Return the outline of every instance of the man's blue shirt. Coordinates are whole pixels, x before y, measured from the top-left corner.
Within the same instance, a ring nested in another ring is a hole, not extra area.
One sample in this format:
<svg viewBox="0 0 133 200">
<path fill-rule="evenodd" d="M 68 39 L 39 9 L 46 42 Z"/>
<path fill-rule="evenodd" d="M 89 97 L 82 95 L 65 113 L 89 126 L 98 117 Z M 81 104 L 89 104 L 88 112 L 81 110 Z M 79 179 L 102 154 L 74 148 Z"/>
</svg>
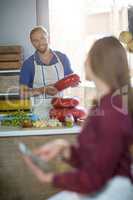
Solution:
<svg viewBox="0 0 133 200">
<path fill-rule="evenodd" d="M 31 88 L 33 87 L 33 83 L 34 79 L 35 71 L 34 59 L 36 60 L 37 64 L 42 65 L 47 65 L 45 66 L 52 65 L 53 65 L 57 63 L 58 61 L 55 55 L 53 53 L 53 56 L 49 64 L 42 63 L 42 61 L 41 61 L 37 52 L 34 53 L 34 54 L 24 61 L 23 65 L 21 69 L 20 76 L 20 84 L 26 85 Z M 67 56 L 64 54 L 58 51 L 54 51 L 59 58 L 64 68 L 64 76 L 68 75 L 74 72 L 73 71 L 71 68 L 71 65 L 69 60 Z"/>
</svg>

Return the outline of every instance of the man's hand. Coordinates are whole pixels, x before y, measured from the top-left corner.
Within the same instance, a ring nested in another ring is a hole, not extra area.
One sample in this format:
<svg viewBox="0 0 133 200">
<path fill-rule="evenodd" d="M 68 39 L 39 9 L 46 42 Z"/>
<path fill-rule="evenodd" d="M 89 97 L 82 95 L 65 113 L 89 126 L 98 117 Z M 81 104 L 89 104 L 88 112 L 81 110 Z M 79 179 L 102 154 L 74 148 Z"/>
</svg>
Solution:
<svg viewBox="0 0 133 200">
<path fill-rule="evenodd" d="M 50 85 L 48 86 L 46 86 L 45 89 L 45 93 L 52 96 L 56 95 L 58 92 L 58 91 L 54 86 Z"/>
<path fill-rule="evenodd" d="M 75 83 L 70 86 L 73 88 L 74 87 L 78 87 L 79 86 L 79 82 Z"/>
<path fill-rule="evenodd" d="M 24 85 L 20 85 L 19 92 L 21 98 L 28 98 L 29 96 L 29 90 L 28 86 Z"/>
</svg>

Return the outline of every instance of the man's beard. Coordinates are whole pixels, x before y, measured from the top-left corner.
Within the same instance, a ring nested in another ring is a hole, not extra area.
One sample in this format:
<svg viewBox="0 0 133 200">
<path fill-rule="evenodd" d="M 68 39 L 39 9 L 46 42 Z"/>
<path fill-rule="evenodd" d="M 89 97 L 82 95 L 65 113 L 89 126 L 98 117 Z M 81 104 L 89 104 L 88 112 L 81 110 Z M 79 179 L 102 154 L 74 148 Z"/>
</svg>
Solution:
<svg viewBox="0 0 133 200">
<path fill-rule="evenodd" d="M 40 48 L 36 50 L 40 53 L 43 54 L 47 52 L 49 48 L 47 45 L 45 48 L 41 49 Z"/>
</svg>

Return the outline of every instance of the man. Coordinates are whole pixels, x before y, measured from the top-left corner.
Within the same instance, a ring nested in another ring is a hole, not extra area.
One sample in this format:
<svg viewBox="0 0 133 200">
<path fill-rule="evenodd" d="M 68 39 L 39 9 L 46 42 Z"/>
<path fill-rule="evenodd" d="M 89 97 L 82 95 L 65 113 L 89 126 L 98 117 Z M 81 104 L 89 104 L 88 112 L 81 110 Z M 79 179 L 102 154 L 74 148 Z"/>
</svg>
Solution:
<svg viewBox="0 0 133 200">
<path fill-rule="evenodd" d="M 57 89 L 54 87 L 54 83 L 63 78 L 67 75 L 73 73 L 72 69 L 71 68 L 69 60 L 66 55 L 60 52 L 56 51 L 52 51 L 49 46 L 49 39 L 47 30 L 43 27 L 42 26 L 38 26 L 34 28 L 33 28 L 30 33 L 30 39 L 32 44 L 35 49 L 35 53 L 26 60 L 25 61 L 21 69 L 20 76 L 20 93 L 21 97 L 30 96 L 35 96 L 35 100 L 41 102 L 41 106 L 44 105 L 46 106 L 52 97 L 58 93 Z"/>
</svg>

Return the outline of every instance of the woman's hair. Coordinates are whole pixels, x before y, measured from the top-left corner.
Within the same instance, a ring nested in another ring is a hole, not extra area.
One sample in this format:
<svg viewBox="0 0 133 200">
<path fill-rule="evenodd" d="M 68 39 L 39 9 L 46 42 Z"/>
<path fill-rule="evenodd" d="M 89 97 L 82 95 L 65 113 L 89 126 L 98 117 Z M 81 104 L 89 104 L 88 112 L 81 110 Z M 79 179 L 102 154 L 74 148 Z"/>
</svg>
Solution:
<svg viewBox="0 0 133 200">
<path fill-rule="evenodd" d="M 119 41 L 119 40 L 114 37 L 104 37 L 104 38 L 97 40 L 93 45 L 88 54 L 89 62 L 90 60 L 90 65 L 91 69 L 95 75 L 95 76 L 99 78 L 107 84 L 110 88 L 112 90 L 120 89 L 122 95 L 122 88 L 127 86 L 128 92 L 128 102 L 129 112 L 130 110 L 132 114 L 133 112 L 133 105 L 132 107 L 133 101 L 133 94 L 131 88 L 129 70 L 127 58 L 125 49 L 124 48 Z"/>
<path fill-rule="evenodd" d="M 38 31 L 43 31 L 44 33 L 44 34 L 48 35 L 48 33 L 46 29 L 42 26 L 37 26 L 33 28 L 30 32 L 30 38 L 31 40 L 32 35 L 33 34 Z"/>
</svg>

